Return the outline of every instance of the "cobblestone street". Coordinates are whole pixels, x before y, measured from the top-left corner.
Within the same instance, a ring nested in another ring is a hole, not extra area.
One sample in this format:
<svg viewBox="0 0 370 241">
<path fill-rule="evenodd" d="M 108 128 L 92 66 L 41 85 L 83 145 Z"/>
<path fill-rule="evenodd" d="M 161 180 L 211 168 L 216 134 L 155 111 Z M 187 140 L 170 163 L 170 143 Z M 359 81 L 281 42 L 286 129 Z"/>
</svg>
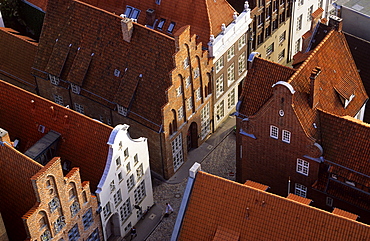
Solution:
<svg viewBox="0 0 370 241">
<path fill-rule="evenodd" d="M 169 184 L 153 178 L 153 189 L 154 201 L 165 210 L 165 203 L 169 202 L 175 211 L 168 217 L 164 217 L 157 227 L 147 239 L 149 241 L 168 241 L 171 237 L 173 228 L 176 221 L 177 213 L 181 204 L 184 190 L 186 186 L 187 178 L 176 184 Z M 201 164 L 202 170 L 209 173 L 232 180 L 235 180 L 235 142 L 236 138 L 232 131 L 226 138 L 222 140 L 220 144 L 205 158 Z"/>
</svg>

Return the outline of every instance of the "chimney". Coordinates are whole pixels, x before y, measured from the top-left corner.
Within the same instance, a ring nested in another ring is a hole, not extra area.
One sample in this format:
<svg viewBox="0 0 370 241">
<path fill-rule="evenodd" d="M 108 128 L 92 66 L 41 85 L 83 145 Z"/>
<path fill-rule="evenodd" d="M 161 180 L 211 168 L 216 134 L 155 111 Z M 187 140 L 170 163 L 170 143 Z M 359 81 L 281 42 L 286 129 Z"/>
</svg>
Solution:
<svg viewBox="0 0 370 241">
<path fill-rule="evenodd" d="M 330 15 L 329 18 L 329 22 L 328 26 L 337 31 L 340 32 L 342 31 L 342 18 L 340 18 L 334 15 Z"/>
<path fill-rule="evenodd" d="M 147 9 L 146 14 L 146 25 L 154 27 L 155 19 L 155 10 L 153 9 L 149 9 L 151 8 Z"/>
<path fill-rule="evenodd" d="M 5 130 L 0 128 L 0 141 L 4 143 L 4 142 L 10 145 L 11 146 L 12 146 L 8 132 Z"/>
<path fill-rule="evenodd" d="M 130 42 L 132 36 L 133 30 L 133 26 L 132 19 L 125 17 L 121 20 L 122 31 L 123 35 L 123 39 L 127 42 Z"/>
<path fill-rule="evenodd" d="M 319 84 L 315 81 L 317 77 L 320 73 L 321 72 L 321 68 L 317 66 L 312 70 L 310 77 L 310 97 L 309 95 L 310 105 L 312 109 L 315 105 L 314 100 L 315 99 L 314 97 L 317 93 L 318 85 Z"/>
</svg>

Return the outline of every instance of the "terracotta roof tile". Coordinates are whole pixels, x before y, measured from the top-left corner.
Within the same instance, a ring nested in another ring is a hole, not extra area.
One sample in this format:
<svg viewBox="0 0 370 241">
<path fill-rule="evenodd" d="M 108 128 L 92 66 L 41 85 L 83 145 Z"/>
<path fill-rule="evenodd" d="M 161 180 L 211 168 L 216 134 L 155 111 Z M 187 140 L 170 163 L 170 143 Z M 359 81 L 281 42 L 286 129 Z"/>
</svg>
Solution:
<svg viewBox="0 0 370 241">
<path fill-rule="evenodd" d="M 239 233 L 234 231 L 230 230 L 227 228 L 220 226 L 218 226 L 216 233 L 213 239 L 211 240 L 216 241 L 239 241 Z"/>
<path fill-rule="evenodd" d="M 370 239 L 370 226 L 365 224 L 342 217 L 337 215 L 272 194 L 212 175 L 202 172 L 198 172 L 194 182 L 191 194 L 183 220 L 178 240 L 212 240 L 221 226 L 226 228 L 228 233 L 240 233 L 239 240 L 332 240 L 365 240 Z"/>
<path fill-rule="evenodd" d="M 251 187 L 256 188 L 263 191 L 268 191 L 266 190 L 270 187 L 266 185 L 265 185 L 249 180 L 248 180 L 243 184 L 248 186 Z"/>
<path fill-rule="evenodd" d="M 358 218 L 358 215 L 350 213 L 350 212 L 345 211 L 338 208 L 333 208 L 335 209 L 331 212 L 334 214 L 345 217 L 350 219 L 355 220 Z"/>
<path fill-rule="evenodd" d="M 309 205 L 312 201 L 313 200 L 309 199 L 296 195 L 292 193 L 290 193 L 287 198 L 288 199 L 301 203 L 307 205 Z"/>
<path fill-rule="evenodd" d="M 0 42 L 2 43 L 0 46 L 0 73 L 21 82 L 22 83 L 35 88 L 36 85 L 34 77 L 31 75 L 33 62 L 36 55 L 37 48 L 37 44 L 31 39 L 27 37 L 21 35 L 16 31 L 12 29 L 8 28 L 0 28 Z"/>
</svg>

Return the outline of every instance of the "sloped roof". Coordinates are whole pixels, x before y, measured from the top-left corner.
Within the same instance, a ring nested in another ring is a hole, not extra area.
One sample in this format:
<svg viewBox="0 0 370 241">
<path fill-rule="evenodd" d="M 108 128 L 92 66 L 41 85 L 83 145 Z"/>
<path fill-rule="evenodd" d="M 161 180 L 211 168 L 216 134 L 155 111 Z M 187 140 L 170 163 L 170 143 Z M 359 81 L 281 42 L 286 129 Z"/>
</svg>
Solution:
<svg viewBox="0 0 370 241">
<path fill-rule="evenodd" d="M 61 138 L 58 156 L 60 156 L 62 161 L 67 160 L 71 162 L 71 167 L 79 167 L 82 181 L 90 181 L 91 191 L 94 192 L 98 184 L 103 173 L 107 158 L 108 148 L 107 141 L 113 128 L 76 112 L 35 95 L 0 80 L 0 110 L 1 114 L 0 127 L 6 130 L 9 134 L 12 141 L 16 138 L 20 140 L 19 150 L 23 153 L 34 144 L 49 131 L 52 130 L 61 134 Z M 44 133 L 39 131 L 40 124 L 45 127 Z"/>
<path fill-rule="evenodd" d="M 37 43 L 32 39 L 25 36 L 20 35 L 20 33 L 12 29 L 8 28 L 0 28 L 0 73 L 31 87 L 36 87 L 36 83 L 34 78 L 31 73 L 32 73 L 32 66 L 36 55 L 37 47 Z"/>
<path fill-rule="evenodd" d="M 241 96 L 242 105 L 240 106 L 239 113 L 243 115 L 248 116 L 255 114 L 266 102 L 273 94 L 273 90 L 272 85 L 280 81 L 285 81 L 296 71 L 293 69 L 258 57 L 254 57 L 251 69 L 249 69 L 247 74 Z"/>
<path fill-rule="evenodd" d="M 44 71 L 57 76 L 64 80 L 81 86 L 81 94 L 106 105 L 111 106 L 117 104 L 130 109 L 128 116 L 148 126 L 153 129 L 158 130 L 162 122 L 161 109 L 167 102 L 165 92 L 171 83 L 170 73 L 174 67 L 173 56 L 175 52 L 175 39 L 133 22 L 133 34 L 130 42 L 123 41 L 121 23 L 122 18 L 116 15 L 78 1 L 50 1 L 45 18 L 37 55 L 34 66 L 36 75 L 46 77 Z M 119 77 L 114 76 L 115 70 L 119 71 Z M 135 100 L 131 106 L 133 98 Z"/>
<path fill-rule="evenodd" d="M 23 0 L 24 2 L 29 3 L 39 8 L 45 12 L 46 10 L 47 5 L 48 1 L 49 0 Z"/>
<path fill-rule="evenodd" d="M 156 1 L 128 0 L 121 1 L 109 0 L 100 1 L 94 0 L 83 0 L 83 1 L 118 15 L 125 13 L 126 5 L 133 7 L 141 11 L 137 22 L 144 25 L 146 24 L 146 13 L 147 9 L 153 9 L 155 13 L 156 19 L 167 19 L 163 27 L 163 33 L 168 34 L 167 31 L 169 25 L 172 21 L 176 23 L 173 33 L 183 26 L 187 25 L 191 25 L 191 35 L 195 34 L 199 36 L 199 41 L 203 42 L 203 46 L 207 46 L 208 41 L 211 34 L 217 36 L 221 31 L 221 26 L 223 23 L 227 25 L 233 21 L 233 14 L 236 10 L 225 0 L 209 0 L 193 1 L 189 0 L 177 1 L 171 1 L 161 0 L 159 6 Z"/>
<path fill-rule="evenodd" d="M 200 171 L 196 176 L 195 180 L 180 231 L 178 240 L 212 240 L 217 238 L 220 230 L 224 232 L 224 238 L 228 236 L 225 233 L 229 233 L 229 240 L 329 240 L 366 240 L 370 238 L 370 226 L 344 217 L 321 210 L 296 201 L 285 198 L 206 173 Z M 236 239 L 238 233 L 240 239 Z"/>
<path fill-rule="evenodd" d="M 1 194 L 0 203 L 0 208 L 9 239 L 10 240 L 25 240 L 27 236 L 21 217 L 32 208 L 37 200 L 34 191 L 30 178 L 41 169 L 42 166 L 6 144 L 4 145 L 0 145 L 0 169 L 1 181 L 0 190 Z M 4 102 L 2 93 L 1 94 L 2 103 Z M 2 90 L 2 86 L 1 85 L 0 92 L 4 92 Z M 3 125 L 0 120 L 0 126 Z M 4 109 L 1 110 L 3 114 Z"/>
</svg>

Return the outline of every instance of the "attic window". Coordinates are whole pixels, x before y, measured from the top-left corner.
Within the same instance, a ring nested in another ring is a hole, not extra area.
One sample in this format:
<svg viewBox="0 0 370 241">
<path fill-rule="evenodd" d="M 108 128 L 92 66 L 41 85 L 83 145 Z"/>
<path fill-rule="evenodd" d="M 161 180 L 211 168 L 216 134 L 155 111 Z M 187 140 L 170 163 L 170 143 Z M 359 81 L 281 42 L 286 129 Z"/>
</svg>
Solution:
<svg viewBox="0 0 370 241">
<path fill-rule="evenodd" d="M 162 30 L 165 22 L 166 20 L 167 19 L 162 19 L 164 18 L 160 19 L 159 24 L 158 22 L 157 28 L 160 30 Z"/>
<path fill-rule="evenodd" d="M 127 108 L 126 108 L 122 106 L 118 105 L 117 109 L 118 107 L 118 113 L 124 116 L 127 116 Z"/>
<path fill-rule="evenodd" d="M 175 25 L 176 23 L 175 22 L 171 22 L 168 27 L 167 31 L 168 33 L 172 33 Z"/>
<path fill-rule="evenodd" d="M 140 10 L 133 7 L 127 5 L 126 7 L 125 14 L 127 18 L 138 19 L 139 13 L 140 15 Z"/>
<path fill-rule="evenodd" d="M 71 84 L 71 88 L 73 93 L 78 94 L 80 94 L 80 86 L 73 84 Z"/>
<path fill-rule="evenodd" d="M 59 78 L 53 75 L 49 74 L 49 79 L 51 83 L 55 85 L 59 85 L 60 80 L 59 79 Z"/>
</svg>

